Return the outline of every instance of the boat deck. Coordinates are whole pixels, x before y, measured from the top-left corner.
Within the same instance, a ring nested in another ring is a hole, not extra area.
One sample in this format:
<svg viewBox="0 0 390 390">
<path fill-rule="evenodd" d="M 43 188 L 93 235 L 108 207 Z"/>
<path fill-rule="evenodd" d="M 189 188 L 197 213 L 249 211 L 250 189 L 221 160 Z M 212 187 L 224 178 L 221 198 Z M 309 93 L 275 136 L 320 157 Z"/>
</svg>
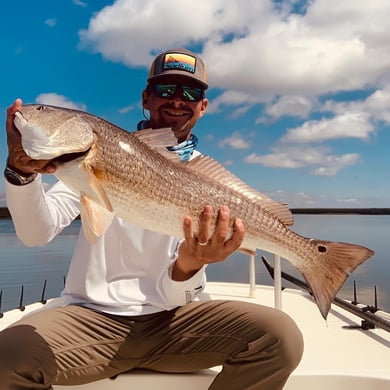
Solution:
<svg viewBox="0 0 390 390">
<path fill-rule="evenodd" d="M 304 335 L 305 351 L 301 362 L 294 373 L 295 376 L 327 375 L 340 376 L 374 377 L 385 378 L 388 382 L 386 388 L 390 388 L 390 333 L 380 329 L 365 330 L 352 328 L 347 330 L 344 326 L 360 326 L 361 319 L 333 304 L 326 321 L 322 317 L 311 296 L 299 290 L 285 289 L 282 293 L 282 309 L 294 319 Z M 248 287 L 244 285 L 227 284 L 222 286 L 210 283 L 208 292 L 213 299 L 230 299 L 234 296 L 246 301 L 253 301 L 270 306 L 274 306 L 274 288 L 265 286 L 257 287 L 255 298 L 248 298 Z"/>
<path fill-rule="evenodd" d="M 287 383 L 285 390 L 311 389 L 322 390 L 332 388 L 332 390 L 365 390 L 370 389 L 381 390 L 390 389 L 390 333 L 378 328 L 369 330 L 355 329 L 344 329 L 345 325 L 355 327 L 361 325 L 361 319 L 338 307 L 333 305 L 325 322 L 311 296 L 299 290 L 285 289 L 282 293 L 282 309 L 294 319 L 304 335 L 305 351 L 301 362 Z M 111 390 L 133 388 L 170 390 L 174 389 L 199 390 L 206 389 L 220 369 L 216 367 L 211 369 L 191 374 L 163 374 L 140 371 L 123 374 L 112 380 L 104 380 L 93 384 L 74 387 L 55 386 L 56 390 L 81 389 L 106 390 L 108 385 Z M 256 286 L 256 298 L 250 298 L 248 284 L 222 283 L 208 282 L 206 290 L 201 294 L 201 299 L 222 299 L 247 301 L 274 307 L 274 288 L 266 286 Z M 0 322 L 0 330 L 21 316 L 20 310 L 14 310 L 4 314 Z M 55 305 L 59 305 L 59 300 L 53 300 L 44 306 L 38 303 L 27 307 L 23 315 Z M 389 316 L 384 312 L 382 316 Z"/>
</svg>

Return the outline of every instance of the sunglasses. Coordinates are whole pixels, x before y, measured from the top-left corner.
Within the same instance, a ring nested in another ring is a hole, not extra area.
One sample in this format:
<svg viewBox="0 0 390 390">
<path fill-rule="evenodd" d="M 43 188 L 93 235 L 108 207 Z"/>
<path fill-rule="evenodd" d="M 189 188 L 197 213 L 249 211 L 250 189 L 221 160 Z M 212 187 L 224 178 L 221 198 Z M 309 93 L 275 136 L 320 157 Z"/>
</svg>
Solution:
<svg viewBox="0 0 390 390">
<path fill-rule="evenodd" d="M 193 87 L 185 85 L 177 84 L 153 84 L 153 90 L 156 95 L 161 98 L 170 98 L 174 96 L 178 88 L 182 89 L 181 90 L 181 96 L 184 100 L 192 102 L 197 102 L 201 100 L 204 96 L 204 92 L 203 88 L 197 87 Z"/>
</svg>

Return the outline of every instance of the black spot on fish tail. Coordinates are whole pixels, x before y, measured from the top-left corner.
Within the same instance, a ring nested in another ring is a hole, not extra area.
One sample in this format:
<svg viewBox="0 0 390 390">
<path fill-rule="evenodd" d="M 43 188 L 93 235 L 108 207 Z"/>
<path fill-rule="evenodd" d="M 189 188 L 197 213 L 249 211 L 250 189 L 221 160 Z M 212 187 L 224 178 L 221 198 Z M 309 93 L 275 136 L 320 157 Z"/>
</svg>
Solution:
<svg viewBox="0 0 390 390">
<path fill-rule="evenodd" d="M 326 246 L 320 245 L 318 247 L 318 251 L 321 253 L 325 253 L 327 250 Z"/>
</svg>

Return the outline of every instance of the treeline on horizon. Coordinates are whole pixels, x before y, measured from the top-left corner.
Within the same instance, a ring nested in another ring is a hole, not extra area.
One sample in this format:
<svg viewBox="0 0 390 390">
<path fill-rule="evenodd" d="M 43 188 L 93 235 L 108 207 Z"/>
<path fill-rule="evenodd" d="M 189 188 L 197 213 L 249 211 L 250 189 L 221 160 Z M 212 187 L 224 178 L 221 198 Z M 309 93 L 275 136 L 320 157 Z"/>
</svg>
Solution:
<svg viewBox="0 0 390 390">
<path fill-rule="evenodd" d="M 342 214 L 346 215 L 350 214 L 371 215 L 390 215 L 390 208 L 290 208 L 291 212 L 294 214 Z M 0 207 L 0 218 L 10 218 L 10 213 L 6 207 Z"/>
</svg>

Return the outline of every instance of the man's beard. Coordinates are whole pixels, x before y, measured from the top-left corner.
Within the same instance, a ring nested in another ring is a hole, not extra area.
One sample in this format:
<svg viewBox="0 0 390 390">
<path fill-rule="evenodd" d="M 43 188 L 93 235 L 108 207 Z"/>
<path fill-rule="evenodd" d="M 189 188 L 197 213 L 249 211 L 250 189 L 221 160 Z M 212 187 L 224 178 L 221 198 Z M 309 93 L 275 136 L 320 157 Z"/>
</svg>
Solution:
<svg viewBox="0 0 390 390">
<path fill-rule="evenodd" d="M 173 130 L 174 133 L 177 139 L 178 139 L 178 143 L 185 141 L 189 136 L 191 133 L 191 128 L 190 119 L 188 119 L 184 124 L 183 126 L 182 126 L 178 129 Z M 171 127 L 169 126 L 171 125 L 167 124 L 168 127 Z"/>
</svg>

